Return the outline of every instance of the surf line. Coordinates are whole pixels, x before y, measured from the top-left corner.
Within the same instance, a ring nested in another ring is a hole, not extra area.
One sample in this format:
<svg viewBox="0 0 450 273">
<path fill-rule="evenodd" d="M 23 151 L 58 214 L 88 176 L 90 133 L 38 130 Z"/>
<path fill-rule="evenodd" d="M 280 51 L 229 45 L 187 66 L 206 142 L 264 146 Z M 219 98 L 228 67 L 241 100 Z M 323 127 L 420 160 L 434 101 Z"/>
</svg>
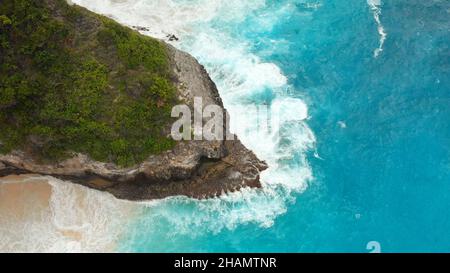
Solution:
<svg viewBox="0 0 450 273">
<path fill-rule="evenodd" d="M 387 33 L 381 21 L 380 17 L 382 12 L 381 8 L 382 2 L 381 4 L 381 0 L 367 0 L 367 2 L 373 13 L 373 15 L 374 19 L 377 24 L 378 34 L 379 32 L 380 37 L 379 46 L 374 52 L 374 58 L 377 58 L 383 52 L 384 48 L 384 44 L 387 38 Z"/>
</svg>

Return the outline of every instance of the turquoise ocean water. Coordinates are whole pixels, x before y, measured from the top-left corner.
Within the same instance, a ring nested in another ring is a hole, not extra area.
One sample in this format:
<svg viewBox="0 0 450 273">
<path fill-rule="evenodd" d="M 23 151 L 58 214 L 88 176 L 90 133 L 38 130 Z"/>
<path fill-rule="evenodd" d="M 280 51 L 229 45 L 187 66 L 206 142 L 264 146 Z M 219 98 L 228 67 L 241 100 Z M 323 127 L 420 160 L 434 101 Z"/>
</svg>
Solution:
<svg viewBox="0 0 450 273">
<path fill-rule="evenodd" d="M 181 40 L 174 45 L 191 53 L 206 67 L 215 81 L 235 123 L 253 123 L 256 117 L 237 113 L 235 106 L 255 104 L 280 105 L 286 115 L 306 115 L 309 117 L 286 122 L 279 130 L 280 140 L 270 135 L 255 136 L 252 132 L 241 136 L 244 143 L 272 166 L 263 176 L 265 191 L 248 190 L 215 200 L 197 201 L 179 197 L 147 204 L 141 213 L 128 224 L 119 244 L 119 251 L 161 252 L 368 252 L 366 245 L 372 241 L 379 242 L 382 252 L 450 252 L 450 0 L 367 0 L 190 1 L 186 0 L 160 1 L 83 1 L 78 2 L 101 13 L 111 14 L 124 23 L 151 26 L 156 34 L 175 33 Z"/>
</svg>

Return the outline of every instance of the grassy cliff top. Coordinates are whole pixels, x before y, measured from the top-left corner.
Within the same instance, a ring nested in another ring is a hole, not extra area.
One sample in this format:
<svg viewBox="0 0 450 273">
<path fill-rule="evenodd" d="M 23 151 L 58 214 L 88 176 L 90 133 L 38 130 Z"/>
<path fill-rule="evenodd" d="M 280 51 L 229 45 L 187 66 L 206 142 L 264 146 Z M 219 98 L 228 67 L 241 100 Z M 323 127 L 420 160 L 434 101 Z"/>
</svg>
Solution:
<svg viewBox="0 0 450 273">
<path fill-rule="evenodd" d="M 121 166 L 129 166 L 142 162 L 150 155 L 159 153 L 172 147 L 174 143 L 162 133 L 170 122 L 170 109 L 176 102 L 176 91 L 169 69 L 169 62 L 165 45 L 159 41 L 139 34 L 108 19 L 76 6 L 69 6 L 65 0 L 1 0 L 0 6 L 0 153 L 4 154 L 14 150 L 22 150 L 45 162 L 53 162 L 70 157 L 75 152 L 87 154 L 97 161 L 113 162 Z"/>
</svg>

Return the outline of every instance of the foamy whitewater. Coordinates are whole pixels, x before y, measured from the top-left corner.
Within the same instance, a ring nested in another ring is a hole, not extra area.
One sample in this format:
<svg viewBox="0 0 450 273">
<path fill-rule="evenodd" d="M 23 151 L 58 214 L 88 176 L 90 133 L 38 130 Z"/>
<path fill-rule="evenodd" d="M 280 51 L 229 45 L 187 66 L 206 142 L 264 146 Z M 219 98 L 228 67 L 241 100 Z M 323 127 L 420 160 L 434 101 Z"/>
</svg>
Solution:
<svg viewBox="0 0 450 273">
<path fill-rule="evenodd" d="M 381 22 L 380 17 L 382 11 L 380 6 L 382 5 L 381 0 L 367 0 L 367 2 L 373 12 L 374 20 L 376 21 L 379 35 L 380 35 L 379 47 L 374 51 L 374 57 L 376 58 L 382 53 L 384 44 L 387 38 L 387 34 L 385 29 Z"/>
<path fill-rule="evenodd" d="M 450 252 L 450 219 L 441 212 L 450 211 L 450 106 L 449 57 L 450 2 L 446 0 L 279 0 L 72 0 L 77 4 L 110 17 L 125 25 L 149 28 L 143 34 L 167 40 L 168 35 L 176 35 L 180 41 L 171 42 L 174 46 L 191 54 L 203 64 L 215 82 L 231 116 L 231 128 L 237 131 L 243 143 L 269 164 L 269 169 L 262 174 L 263 190 L 246 189 L 212 200 L 197 201 L 181 196 L 159 201 L 136 203 L 120 201 L 105 193 L 90 190 L 48 177 L 12 178 L 11 184 L 29 180 L 25 189 L 16 185 L 0 184 L 0 204 L 13 202 L 4 195 L 22 200 L 36 199 L 40 209 L 0 207 L 0 251 L 82 252 L 86 251 L 167 252 L 367 252 L 371 242 L 378 242 L 384 252 L 407 251 Z M 266 105 L 282 121 L 279 129 L 261 134 L 254 125 L 265 118 L 266 113 L 242 111 L 254 105 Z M 23 192 L 35 192 L 30 197 Z"/>
</svg>

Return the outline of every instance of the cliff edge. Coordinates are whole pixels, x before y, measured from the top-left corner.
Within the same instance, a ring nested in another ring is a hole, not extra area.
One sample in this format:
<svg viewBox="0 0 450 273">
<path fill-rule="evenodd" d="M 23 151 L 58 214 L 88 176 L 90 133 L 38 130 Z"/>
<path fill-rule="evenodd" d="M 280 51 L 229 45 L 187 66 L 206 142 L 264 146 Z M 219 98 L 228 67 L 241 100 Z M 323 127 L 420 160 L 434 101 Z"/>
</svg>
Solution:
<svg viewBox="0 0 450 273">
<path fill-rule="evenodd" d="M 106 191 L 121 199 L 134 200 L 144 200 L 159 199 L 171 196 L 182 195 L 199 199 L 216 197 L 224 193 L 236 191 L 244 187 L 260 187 L 259 174 L 268 167 L 238 140 L 230 141 L 185 141 L 164 145 L 165 149 L 152 153 L 143 160 L 130 166 L 119 164 L 113 160 L 96 160 L 88 153 L 73 150 L 68 157 L 51 161 L 43 160 L 32 153 L 46 142 L 34 134 L 23 139 L 31 145 L 18 145 L 17 148 L 0 155 L 0 177 L 15 174 L 34 174 L 47 175 L 86 186 L 97 190 Z M 204 106 L 214 104 L 224 108 L 217 89 L 204 68 L 190 55 L 158 40 L 163 49 L 166 58 L 167 70 L 160 75 L 168 75 L 176 97 L 172 101 L 165 96 L 142 98 L 156 101 L 155 108 L 177 102 L 186 103 L 192 110 L 194 97 L 202 97 Z M 53 17 L 60 21 L 67 14 L 67 10 L 76 9 L 76 18 L 71 20 L 77 36 L 98 37 L 105 25 L 111 22 L 80 7 L 69 7 L 64 1 L 44 0 Z M 109 72 L 109 94 L 113 94 L 118 88 L 110 81 L 115 73 L 116 63 L 108 63 L 112 55 L 120 47 L 114 46 L 114 36 L 110 45 L 93 48 L 100 63 L 103 61 Z M 142 86 L 128 84 L 126 90 L 134 100 L 140 95 Z M 128 67 L 120 69 L 123 78 L 132 77 L 142 68 Z M 159 128 L 159 134 L 166 135 L 171 124 L 169 119 Z M 130 33 L 128 28 L 125 33 L 134 39 L 141 36 L 136 32 Z M 0 111 L 6 111 L 14 105 L 0 105 Z M 33 4 L 31 0 L 16 1 L 6 0 L 6 2 L 27 2 Z M 154 79 L 149 85 L 160 82 Z M 118 132 L 114 136 L 123 138 Z M 115 159 L 114 153 L 108 157 Z M 61 4 L 65 12 L 60 11 Z M 152 71 L 152 76 L 159 72 Z M 141 131 L 140 127 L 133 130 Z M 138 145 L 136 152 L 140 152 Z"/>
</svg>

